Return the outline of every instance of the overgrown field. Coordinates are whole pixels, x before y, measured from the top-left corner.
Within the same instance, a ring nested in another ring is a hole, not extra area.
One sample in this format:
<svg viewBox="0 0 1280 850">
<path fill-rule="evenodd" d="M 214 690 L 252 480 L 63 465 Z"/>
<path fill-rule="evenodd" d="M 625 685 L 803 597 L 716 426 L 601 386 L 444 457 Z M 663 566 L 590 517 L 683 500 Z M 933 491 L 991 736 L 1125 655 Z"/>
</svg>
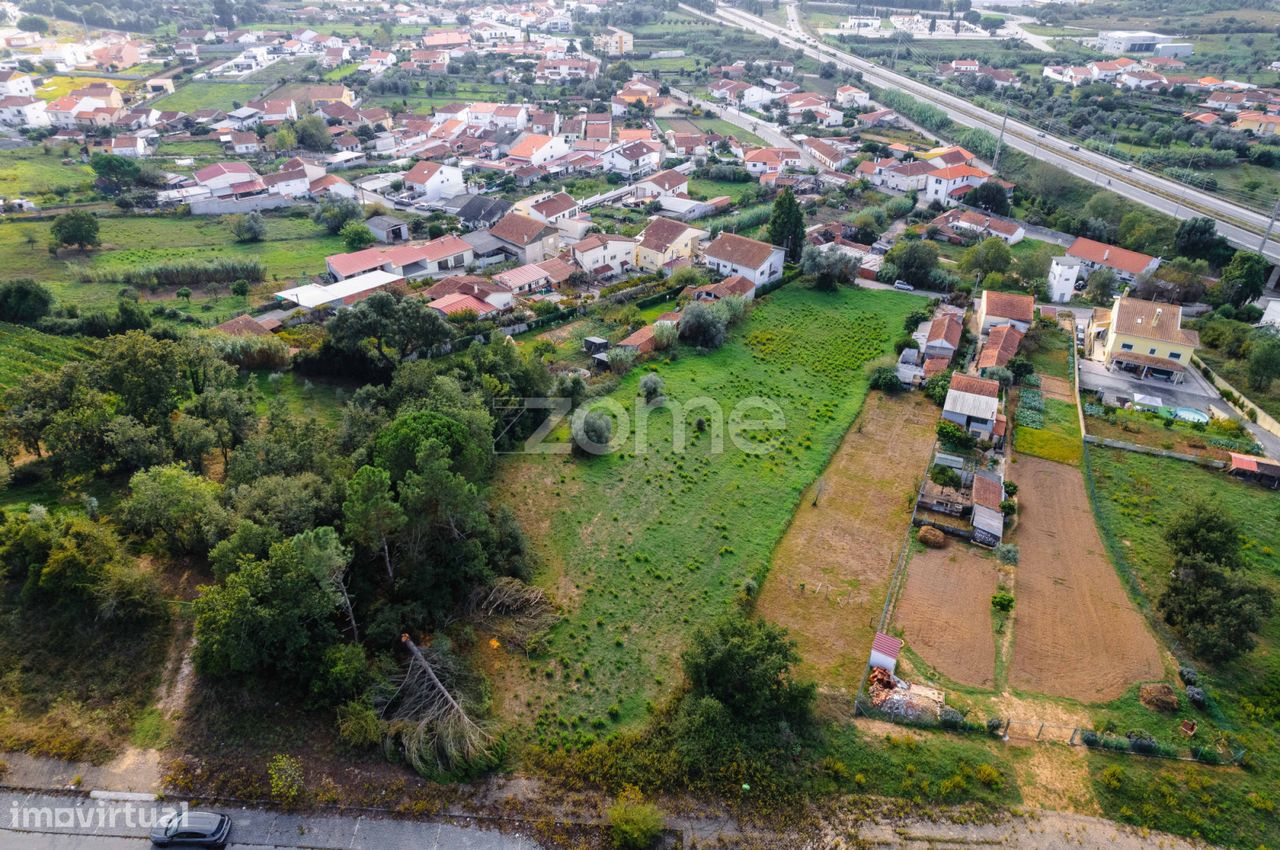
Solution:
<svg viewBox="0 0 1280 850">
<path fill-rule="evenodd" d="M 1272 617 L 1265 625 L 1258 648 L 1234 663 L 1215 666 L 1199 664 L 1200 675 L 1221 717 L 1213 721 L 1229 731 L 1230 746 L 1247 751 L 1246 771 L 1227 771 L 1183 764 L 1157 765 L 1139 760 L 1097 756 L 1090 759 L 1094 788 L 1106 814 L 1121 821 L 1189 834 L 1193 832 L 1212 842 L 1250 848 L 1280 844 L 1280 827 L 1275 816 L 1280 765 L 1275 724 L 1280 718 L 1280 618 Z M 1189 498 L 1202 498 L 1239 522 L 1245 541 L 1243 552 L 1250 576 L 1280 591 L 1280 500 L 1275 493 L 1188 462 L 1090 446 L 1086 465 L 1096 484 L 1095 508 L 1103 537 L 1122 574 L 1134 580 L 1150 606 L 1167 583 L 1170 554 L 1163 538 L 1165 525 Z"/>
<path fill-rule="evenodd" d="M 678 680 L 677 658 L 685 633 L 729 609 L 739 594 L 754 593 L 803 490 L 824 466 L 860 408 L 866 392 L 865 363 L 889 352 L 892 335 L 918 301 L 896 293 L 847 290 L 827 295 L 794 284 L 763 299 L 723 348 L 702 356 L 683 346 L 677 359 L 654 362 L 651 368 L 663 378 L 668 401 L 690 407 L 679 418 L 688 436 L 684 452 L 673 451 L 673 416 L 667 408 L 651 411 L 643 452 L 631 435 L 616 453 L 598 457 L 521 454 L 501 462 L 496 488 L 516 510 L 544 563 L 540 578 L 566 610 L 565 618 L 546 636 L 545 649 L 529 659 L 513 653 L 499 672 L 501 710 L 510 718 L 534 719 L 541 744 L 588 739 L 620 723 L 634 722 Z M 753 396 L 773 400 L 786 418 L 782 427 L 745 434 L 741 444 L 767 453 L 749 453 L 726 437 L 722 452 L 714 446 L 715 419 Z M 634 423 L 640 367 L 624 378 L 609 398 L 625 405 Z M 699 417 L 714 424 L 699 435 L 694 424 Z"/>
<path fill-rule="evenodd" d="M 92 186 L 93 175 L 88 166 L 77 162 L 71 165 L 62 165 L 63 153 L 54 147 L 47 155 L 40 146 L 10 150 L 0 151 L 0 196 L 9 199 L 21 196 L 33 200 L 42 205 L 52 202 L 55 191 L 66 196 L 68 200 L 74 200 L 73 194 L 87 190 Z"/>
</svg>

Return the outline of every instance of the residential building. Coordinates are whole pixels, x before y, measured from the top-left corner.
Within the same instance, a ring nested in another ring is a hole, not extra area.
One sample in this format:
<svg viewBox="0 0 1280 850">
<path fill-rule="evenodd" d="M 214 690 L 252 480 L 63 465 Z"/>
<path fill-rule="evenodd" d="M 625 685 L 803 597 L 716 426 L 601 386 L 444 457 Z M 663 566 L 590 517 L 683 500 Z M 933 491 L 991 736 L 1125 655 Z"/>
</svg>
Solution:
<svg viewBox="0 0 1280 850">
<path fill-rule="evenodd" d="M 604 32 L 593 37 L 594 48 L 601 51 L 608 56 L 622 56 L 634 52 L 634 38 L 632 34 L 616 27 L 608 27 Z"/>
<path fill-rule="evenodd" d="M 1129 284 L 1154 273 L 1161 262 L 1160 258 L 1080 237 L 1071 244 L 1064 256 L 1054 258 L 1051 265 L 1048 281 L 1051 299 L 1056 302 L 1068 302 L 1076 290 L 1082 289 L 1089 276 L 1096 270 L 1105 269 L 1111 270 L 1120 283 Z"/>
<path fill-rule="evenodd" d="M 689 179 L 686 175 L 672 169 L 668 169 L 650 175 L 636 182 L 633 187 L 633 196 L 638 198 L 660 197 L 658 196 L 688 194 Z"/>
<path fill-rule="evenodd" d="M 1181 384 L 1199 343 L 1198 333 L 1181 327 L 1181 306 L 1120 296 L 1110 310 L 1099 308 L 1094 310 L 1086 332 L 1087 355 L 1104 363 L 1108 369 L 1130 373 L 1141 379 L 1152 379 Z"/>
<path fill-rule="evenodd" d="M 553 136 L 529 132 L 524 132 L 508 150 L 508 159 L 537 166 L 541 166 L 552 160 L 568 155 L 570 149 L 569 142 L 561 136 Z"/>
<path fill-rule="evenodd" d="M 1249 110 L 1239 113 L 1236 121 L 1231 124 L 1234 130 L 1249 131 L 1259 136 L 1273 136 L 1280 133 L 1280 116 L 1262 112 Z"/>
<path fill-rule="evenodd" d="M 801 165 L 802 159 L 798 151 L 791 148 L 775 148 L 754 149 L 747 152 L 743 158 L 745 168 L 754 175 L 780 172 L 790 168 L 797 168 Z"/>
<path fill-rule="evenodd" d="M 941 214 L 931 222 L 931 226 L 939 228 L 942 237 L 954 242 L 978 241 L 993 237 L 999 238 L 1011 246 L 1020 243 L 1025 236 L 1025 228 L 1015 220 L 996 217 L 980 211 L 968 209 L 951 209 Z"/>
<path fill-rule="evenodd" d="M 660 272 L 680 261 L 691 261 L 708 232 L 684 223 L 659 216 L 653 218 L 639 235 L 635 255 L 635 265 L 648 272 Z"/>
<path fill-rule="evenodd" d="M 413 193 L 418 199 L 429 203 L 451 198 L 464 192 L 466 187 L 462 171 L 456 167 L 432 161 L 419 161 L 405 174 L 404 183 L 406 189 Z"/>
<path fill-rule="evenodd" d="M 607 171 L 620 174 L 633 179 L 647 175 L 657 170 L 661 162 L 661 147 L 655 143 L 640 141 L 634 141 L 613 148 L 605 152 L 603 159 L 604 166 Z"/>
<path fill-rule="evenodd" d="M 740 297 L 749 301 L 754 299 L 755 285 L 751 280 L 741 275 L 731 275 L 714 284 L 707 284 L 693 289 L 688 293 L 693 300 L 714 301 L 729 297 Z"/>
<path fill-rule="evenodd" d="M 925 358 L 944 358 L 949 364 L 959 348 L 963 331 L 963 316 L 949 311 L 940 313 L 935 316 L 930 323 L 922 350 Z"/>
<path fill-rule="evenodd" d="M 994 328 L 1001 325 L 1011 325 L 1025 333 L 1030 327 L 1034 319 L 1034 297 L 1029 294 L 983 290 L 975 317 L 981 334 L 987 334 Z"/>
<path fill-rule="evenodd" d="M 0 98 L 0 124 L 15 127 L 29 127 L 36 128 L 50 126 L 51 121 L 48 111 L 48 105 L 46 101 L 29 96 L 9 95 Z"/>
<path fill-rule="evenodd" d="M 635 267 L 636 239 L 615 234 L 593 234 L 572 246 L 571 255 L 575 263 L 584 271 L 598 278 L 609 278 L 626 272 Z"/>
<path fill-rule="evenodd" d="M 981 374 L 985 374 L 985 370 L 997 367 L 1004 367 L 1016 353 L 1024 335 L 1018 328 L 1011 324 L 997 326 L 992 329 L 984 343 L 977 359 L 977 366 Z"/>
<path fill-rule="evenodd" d="M 467 295 L 478 299 L 495 308 L 502 310 L 510 308 L 514 302 L 513 290 L 506 286 L 496 278 L 492 281 L 486 278 L 474 275 L 455 275 L 442 279 L 424 291 L 421 296 L 431 301 L 455 294 Z"/>
<path fill-rule="evenodd" d="M 576 216 L 579 210 L 578 203 L 573 197 L 561 191 L 554 193 L 546 193 L 525 199 L 515 205 L 515 209 L 522 213 L 551 225 Z"/>
<path fill-rule="evenodd" d="M 870 105 L 870 96 L 866 91 L 851 85 L 842 85 L 836 89 L 836 101 L 837 105 L 846 108 L 855 106 L 858 107 L 866 107 Z"/>
<path fill-rule="evenodd" d="M 938 169 L 927 176 L 924 203 L 930 203 L 936 200 L 945 206 L 953 205 L 970 190 L 988 181 L 989 175 L 981 169 L 968 165 L 957 165 Z"/>
<path fill-rule="evenodd" d="M 18 97 L 33 97 L 35 93 L 32 78 L 26 73 L 15 70 L 0 71 L 0 95 Z"/>
<path fill-rule="evenodd" d="M 804 140 L 802 144 L 811 157 L 825 167 L 832 170 L 839 170 L 851 160 L 847 153 L 824 139 L 812 137 Z"/>
<path fill-rule="evenodd" d="M 757 287 L 779 279 L 783 274 L 784 253 L 782 248 L 763 242 L 734 234 L 723 232 L 702 251 L 705 264 L 725 276 L 740 275 L 750 280 Z"/>
<path fill-rule="evenodd" d="M 543 222 L 512 210 L 489 229 L 488 234 L 499 242 L 504 252 L 522 263 L 535 263 L 555 254 L 559 249 L 559 233 L 555 228 Z"/>
<path fill-rule="evenodd" d="M 999 413 L 999 385 L 997 381 L 956 372 L 952 374 L 948 391 L 943 408 L 942 419 L 955 423 L 978 439 L 995 443 L 999 435 L 995 432 Z"/>
</svg>

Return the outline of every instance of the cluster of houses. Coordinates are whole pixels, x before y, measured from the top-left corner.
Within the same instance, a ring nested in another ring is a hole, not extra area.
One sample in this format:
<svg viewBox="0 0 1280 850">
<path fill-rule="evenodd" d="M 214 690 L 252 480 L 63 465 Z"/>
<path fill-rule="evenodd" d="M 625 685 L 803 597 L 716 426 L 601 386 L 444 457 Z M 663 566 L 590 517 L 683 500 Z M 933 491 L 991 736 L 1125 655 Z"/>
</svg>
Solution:
<svg viewBox="0 0 1280 850">
<path fill-rule="evenodd" d="M 999 381 L 985 376 L 989 370 L 1009 364 L 1034 320 L 1034 300 L 1031 295 L 987 290 L 981 294 L 972 322 L 979 344 L 978 353 L 968 371 L 952 370 L 941 416 L 972 436 L 986 449 L 978 456 L 951 452 L 940 446 L 935 452 L 932 464 L 952 470 L 960 486 L 926 478 L 918 494 L 918 506 L 927 511 L 968 520 L 968 527 L 945 521 L 932 523 L 949 532 L 960 530 L 977 543 L 991 547 L 1002 541 L 1004 529 L 1004 446 L 1009 425 L 1003 409 Z M 952 369 L 964 335 L 966 313 L 960 308 L 940 304 L 932 319 L 922 324 L 913 337 L 919 349 L 905 348 L 897 366 L 898 376 L 904 385 L 918 387 L 930 378 Z"/>
<path fill-rule="evenodd" d="M 914 151 L 906 145 L 897 143 L 889 146 L 890 156 L 875 160 L 867 160 L 858 164 L 853 174 L 866 179 L 872 185 L 903 193 L 915 191 L 925 204 L 936 201 L 943 206 L 954 206 L 971 190 L 991 181 L 1011 193 L 1013 184 L 1000 180 L 972 153 L 960 146 L 945 146 L 923 151 Z"/>
<path fill-rule="evenodd" d="M 58 37 L 50 33 L 26 32 L 13 27 L 1 27 L 0 32 L 0 46 L 6 47 L 9 58 L 0 61 L 0 68 L 7 70 L 16 69 L 20 60 L 61 73 L 73 71 L 86 72 L 120 72 L 151 60 L 153 45 L 121 32 L 102 32 L 93 37 L 76 40 Z"/>
<path fill-rule="evenodd" d="M 1221 79 L 1212 75 L 1196 76 L 1186 73 L 1187 64 L 1179 57 L 1167 55 L 1152 55 L 1137 59 L 1122 56 L 1112 59 L 1095 61 L 1079 66 L 1045 66 L 1042 71 L 1043 77 L 1074 86 L 1098 83 L 1133 91 L 1159 91 L 1176 88 L 1205 95 L 1198 108 L 1183 114 L 1184 120 L 1204 126 L 1229 124 L 1233 129 L 1252 132 L 1256 135 L 1274 135 L 1280 131 L 1280 88 L 1260 86 L 1253 83 Z"/>
</svg>

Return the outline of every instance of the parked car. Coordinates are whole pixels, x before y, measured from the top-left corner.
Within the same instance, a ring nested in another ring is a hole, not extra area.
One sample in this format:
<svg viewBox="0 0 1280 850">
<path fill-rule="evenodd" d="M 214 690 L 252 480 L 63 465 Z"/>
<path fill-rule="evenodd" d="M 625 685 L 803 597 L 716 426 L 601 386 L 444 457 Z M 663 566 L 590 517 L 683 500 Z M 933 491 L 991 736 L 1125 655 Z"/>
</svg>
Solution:
<svg viewBox="0 0 1280 850">
<path fill-rule="evenodd" d="M 902 291 L 913 291 L 915 287 L 902 280 L 896 280 L 893 285 L 893 288 Z"/>
<path fill-rule="evenodd" d="M 1079 151 L 1080 149 L 1079 145 L 1073 144 L 1072 144 L 1068 146 L 1070 150 L 1075 151 Z"/>
<path fill-rule="evenodd" d="M 223 814 L 208 812 L 189 811 L 185 813 L 177 813 L 164 817 L 152 831 L 150 837 L 152 844 L 157 847 L 189 848 L 224 848 L 228 842 L 232 826 L 230 817 Z"/>
<path fill-rule="evenodd" d="M 1046 137 L 1046 133 L 1042 131 L 1036 133 L 1037 138 L 1044 138 Z"/>
</svg>

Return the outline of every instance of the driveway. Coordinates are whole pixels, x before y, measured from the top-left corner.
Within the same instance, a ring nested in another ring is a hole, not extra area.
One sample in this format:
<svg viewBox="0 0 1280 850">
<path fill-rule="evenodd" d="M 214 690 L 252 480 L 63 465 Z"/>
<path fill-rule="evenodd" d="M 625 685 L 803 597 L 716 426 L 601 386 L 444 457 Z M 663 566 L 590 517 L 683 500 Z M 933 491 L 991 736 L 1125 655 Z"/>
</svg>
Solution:
<svg viewBox="0 0 1280 850">
<path fill-rule="evenodd" d="M 289 815 L 260 810 L 222 808 L 234 818 L 231 848 L 312 848 L 316 850 L 541 850 L 541 846 L 526 836 L 479 828 L 427 821 L 395 820 L 365 817 Z M 151 847 L 145 836 L 163 804 L 111 802 L 42 794 L 0 796 L 0 846 L 8 850 L 132 850 Z"/>
<path fill-rule="evenodd" d="M 1280 437 L 1236 414 L 1222 398 L 1220 393 L 1197 369 L 1189 368 L 1182 384 L 1171 384 L 1156 380 L 1139 380 L 1123 372 L 1109 371 L 1098 361 L 1080 359 L 1080 385 L 1083 390 L 1098 390 L 1128 396 L 1138 393 L 1160 397 L 1164 405 L 1172 407 L 1184 406 L 1208 411 L 1211 404 L 1215 409 L 1229 414 L 1232 419 L 1243 424 L 1269 457 L 1280 458 Z"/>
</svg>

